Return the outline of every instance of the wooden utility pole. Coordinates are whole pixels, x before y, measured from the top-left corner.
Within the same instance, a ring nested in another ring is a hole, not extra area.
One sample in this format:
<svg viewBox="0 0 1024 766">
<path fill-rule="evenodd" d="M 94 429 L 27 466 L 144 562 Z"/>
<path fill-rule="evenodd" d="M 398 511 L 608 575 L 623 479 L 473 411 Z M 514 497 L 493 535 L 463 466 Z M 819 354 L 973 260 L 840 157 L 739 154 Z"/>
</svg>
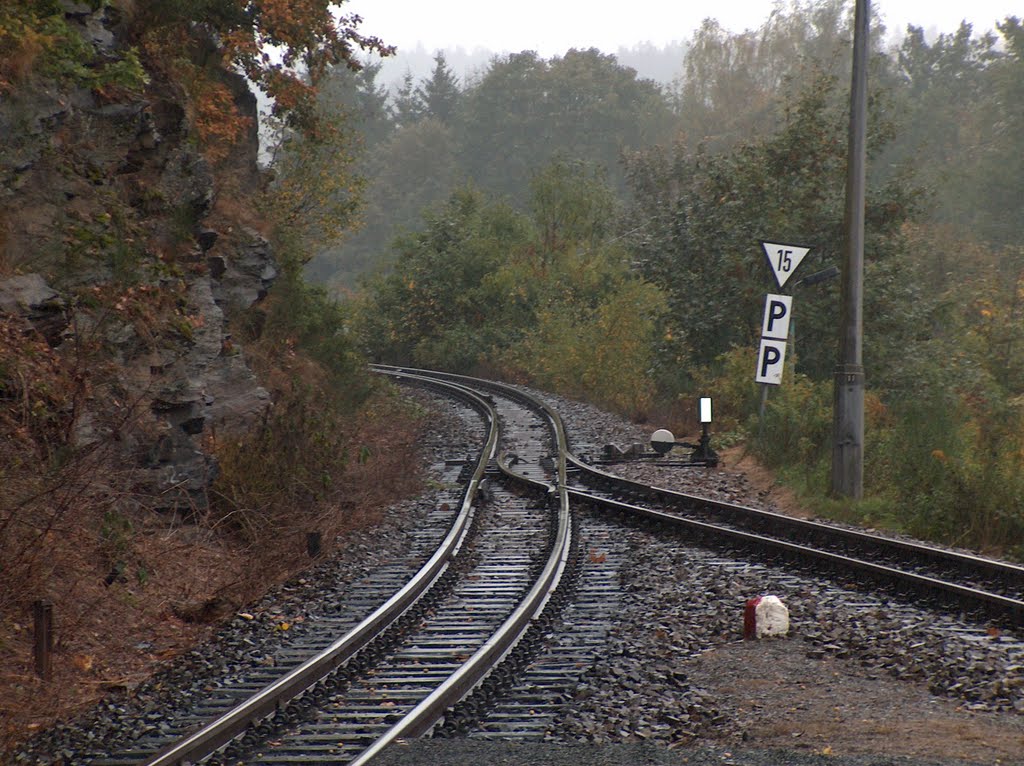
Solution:
<svg viewBox="0 0 1024 766">
<path fill-rule="evenodd" d="M 870 0 L 856 0 L 855 10 L 846 195 L 844 266 L 842 274 L 842 299 L 839 358 L 834 374 L 834 417 L 831 485 L 833 495 L 858 499 L 863 496 L 864 388 L 864 371 L 862 361 L 862 325 L 864 245 L 867 81 Z"/>
</svg>

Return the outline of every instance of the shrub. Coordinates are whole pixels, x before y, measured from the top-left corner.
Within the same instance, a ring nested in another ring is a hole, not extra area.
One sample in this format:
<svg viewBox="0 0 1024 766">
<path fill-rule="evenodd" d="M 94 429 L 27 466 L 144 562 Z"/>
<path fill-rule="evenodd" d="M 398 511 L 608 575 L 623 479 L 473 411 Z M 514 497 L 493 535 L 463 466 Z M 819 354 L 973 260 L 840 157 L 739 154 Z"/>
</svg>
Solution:
<svg viewBox="0 0 1024 766">
<path fill-rule="evenodd" d="M 742 429 L 758 411 L 762 389 L 752 380 L 758 351 L 752 347 L 746 348 L 737 346 L 717 358 L 714 364 L 699 368 L 693 375 L 692 387 L 701 389 L 700 394 L 713 397 L 715 423 L 719 431 Z"/>
<path fill-rule="evenodd" d="M 898 508 L 897 515 L 906 529 L 915 535 L 981 549 L 1019 552 L 1024 536 L 1024 421 L 1021 401 L 987 402 L 983 411 L 973 411 L 961 394 L 926 394 L 918 399 L 899 404 L 894 424 L 875 441 L 878 452 L 872 460 L 871 490 L 892 496 Z"/>
<path fill-rule="evenodd" d="M 533 382 L 550 390 L 590 401 L 598 405 L 637 419 L 644 419 L 654 400 L 655 392 L 650 373 L 653 362 L 653 337 L 656 331 L 655 319 L 663 305 L 660 293 L 653 287 L 638 281 L 623 281 L 618 290 L 609 292 L 593 310 L 567 302 L 553 305 L 537 311 L 536 327 L 528 331 L 523 341 L 511 349 L 508 360 L 527 373 Z"/>
<path fill-rule="evenodd" d="M 69 24 L 59 3 L 45 0 L 8 0 L 0 10 L 0 94 L 9 92 L 35 72 L 80 86 L 102 90 L 115 87 L 138 91 L 146 83 L 146 75 L 134 49 L 124 50 L 116 60 L 98 56 L 94 47 L 75 29 Z"/>
</svg>

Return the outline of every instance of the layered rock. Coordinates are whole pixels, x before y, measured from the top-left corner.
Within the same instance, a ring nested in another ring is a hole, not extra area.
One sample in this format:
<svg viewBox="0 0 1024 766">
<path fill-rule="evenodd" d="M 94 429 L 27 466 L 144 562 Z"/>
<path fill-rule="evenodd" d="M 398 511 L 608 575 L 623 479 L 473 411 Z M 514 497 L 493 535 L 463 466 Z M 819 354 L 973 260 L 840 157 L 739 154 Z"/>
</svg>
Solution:
<svg viewBox="0 0 1024 766">
<path fill-rule="evenodd" d="M 246 431 L 264 415 L 271 399 L 246 362 L 243 348 L 230 333 L 231 318 L 263 299 L 278 273 L 271 246 L 257 231 L 215 209 L 223 174 L 232 174 L 233 188 L 252 189 L 258 183 L 256 127 L 216 170 L 196 148 L 178 92 L 155 71 L 144 94 L 102 94 L 83 88 L 61 89 L 42 79 L 0 100 L 0 133 L 6 137 L 0 151 L 0 318 L 23 323 L 25 333 L 39 333 L 70 366 L 88 347 L 94 365 L 86 405 L 76 412 L 71 445 L 79 449 L 115 442 L 132 474 L 137 495 L 154 507 L 184 511 L 206 507 L 206 492 L 217 471 L 208 446 L 214 437 Z M 64 2 L 65 16 L 104 57 L 118 57 L 121 44 L 107 6 L 95 11 L 90 4 Z M 255 101 L 242 78 L 223 72 L 217 76 L 229 85 L 240 111 L 257 125 Z"/>
</svg>

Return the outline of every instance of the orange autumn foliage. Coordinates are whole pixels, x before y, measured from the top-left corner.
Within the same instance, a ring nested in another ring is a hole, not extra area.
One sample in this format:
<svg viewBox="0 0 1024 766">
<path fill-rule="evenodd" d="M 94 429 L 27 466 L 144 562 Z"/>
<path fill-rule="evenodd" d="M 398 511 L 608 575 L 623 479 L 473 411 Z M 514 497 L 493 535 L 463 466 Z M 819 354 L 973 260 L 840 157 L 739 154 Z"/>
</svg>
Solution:
<svg viewBox="0 0 1024 766">
<path fill-rule="evenodd" d="M 195 22 L 206 28 L 219 43 L 219 52 L 226 68 L 239 70 L 274 100 L 273 115 L 285 121 L 288 127 L 306 133 L 317 129 L 316 84 L 328 67 L 342 65 L 357 69 L 362 67 L 355 54 L 359 49 L 389 56 L 395 50 L 376 37 L 363 35 L 357 30 L 362 21 L 358 15 L 341 13 L 342 2 L 323 0 L 156 0 L 137 6 L 131 23 L 140 38 L 165 41 L 178 35 Z"/>
</svg>

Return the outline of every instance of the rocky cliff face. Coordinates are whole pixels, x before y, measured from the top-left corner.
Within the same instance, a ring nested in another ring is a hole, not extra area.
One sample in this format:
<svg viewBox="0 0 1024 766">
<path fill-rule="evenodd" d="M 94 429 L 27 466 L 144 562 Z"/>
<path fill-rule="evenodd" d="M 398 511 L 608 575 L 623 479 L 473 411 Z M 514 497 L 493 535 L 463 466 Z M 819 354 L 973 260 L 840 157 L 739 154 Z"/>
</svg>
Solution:
<svg viewBox="0 0 1024 766">
<path fill-rule="evenodd" d="M 278 273 L 270 245 L 254 228 L 227 211 L 246 209 L 246 193 L 258 185 L 255 101 L 242 78 L 219 72 L 254 129 L 214 168 L 196 147 L 180 94 L 160 73 L 152 70 L 144 94 L 61 88 L 38 79 L 0 99 L 0 323 L 16 327 L 23 338 L 42 336 L 77 388 L 56 416 L 63 419 L 69 447 L 115 446 L 121 464 L 131 470 L 133 495 L 160 509 L 202 509 L 217 468 L 208 450 L 211 440 L 251 428 L 271 404 L 245 360 L 244 350 L 230 332 L 231 321 L 260 302 Z M 103 58 L 120 56 L 120 31 L 111 11 L 65 1 L 65 15 Z M 0 381 L 0 400 L 17 400 L 19 383 Z"/>
</svg>

